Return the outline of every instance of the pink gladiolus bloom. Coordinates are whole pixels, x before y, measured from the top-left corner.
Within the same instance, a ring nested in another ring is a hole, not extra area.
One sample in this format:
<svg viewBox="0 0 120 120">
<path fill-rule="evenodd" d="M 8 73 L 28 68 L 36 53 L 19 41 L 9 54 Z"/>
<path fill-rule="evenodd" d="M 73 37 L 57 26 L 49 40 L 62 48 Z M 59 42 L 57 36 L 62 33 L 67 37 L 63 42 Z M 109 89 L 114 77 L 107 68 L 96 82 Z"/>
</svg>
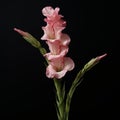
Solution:
<svg viewBox="0 0 120 120">
<path fill-rule="evenodd" d="M 43 27 L 42 28 L 44 32 L 44 34 L 41 39 L 44 40 L 51 40 L 60 39 L 61 35 L 61 31 L 66 27 L 64 26 L 63 26 L 59 23 L 54 23 L 56 24 L 51 25 L 53 24 L 47 24 L 47 26 Z"/>
<path fill-rule="evenodd" d="M 48 18 L 45 18 L 45 22 L 47 22 L 47 25 L 44 27 L 41 28 L 44 30 L 44 34 L 42 38 L 40 39 L 45 40 L 49 40 L 60 39 L 61 33 L 61 31 L 65 28 L 66 24 L 66 22 L 60 18 L 62 17 L 62 16 L 58 14 L 59 10 L 59 8 L 55 8 L 55 10 L 51 7 L 47 7 L 43 8 L 42 12 L 44 13 L 42 14 Z"/>
<path fill-rule="evenodd" d="M 46 27 L 42 27 L 42 28 L 44 32 L 44 34 L 41 39 L 44 40 L 53 40 L 60 39 L 61 35 L 61 31 L 65 28 L 61 27 L 56 27 L 55 29 L 55 27 L 48 24 Z"/>
<path fill-rule="evenodd" d="M 69 48 L 67 47 L 69 46 L 65 46 L 61 45 L 60 41 L 55 41 L 53 42 L 47 41 L 47 43 L 49 47 L 50 53 L 45 54 L 44 56 L 49 60 L 56 58 L 65 56 L 67 53 Z"/>
<path fill-rule="evenodd" d="M 72 59 L 68 57 L 61 57 L 63 58 L 54 59 L 51 61 L 46 70 L 46 76 L 49 78 L 55 78 L 59 79 L 63 77 L 66 73 L 67 71 L 71 71 L 74 67 L 74 63 Z"/>
<path fill-rule="evenodd" d="M 54 9 L 50 6 L 43 8 L 42 12 L 45 17 L 48 17 L 44 19 L 46 23 L 47 22 L 50 23 L 48 22 L 53 23 L 58 22 L 60 20 L 62 20 L 60 19 L 64 16 L 58 14 L 60 9 L 58 7 Z"/>
<path fill-rule="evenodd" d="M 47 24 L 45 27 L 42 27 L 44 34 L 41 38 L 42 40 L 46 40 L 46 42 L 48 45 L 50 52 L 45 54 L 44 56 L 46 57 L 49 62 L 49 64 L 47 68 L 46 69 L 46 76 L 49 78 L 57 78 L 59 79 L 63 77 L 66 73 L 68 71 L 72 70 L 74 67 L 74 63 L 72 59 L 68 57 L 65 57 L 65 56 L 68 52 L 69 49 L 68 46 L 70 42 L 70 37 L 66 34 L 62 33 L 62 30 L 65 29 L 66 23 L 66 21 L 62 20 L 62 18 L 63 16 L 58 14 L 58 13 L 60 9 L 58 8 L 53 9 L 52 7 L 44 7 L 42 11 L 43 15 L 47 18 L 44 19 Z"/>
<path fill-rule="evenodd" d="M 55 10 L 50 6 L 43 8 L 42 12 L 44 16 L 45 16 L 49 19 L 47 20 L 53 20 L 54 22 L 54 19 L 58 20 L 62 17 L 59 15 L 58 14 L 58 13 L 60 9 L 58 8 L 59 7 L 55 8 Z"/>
</svg>

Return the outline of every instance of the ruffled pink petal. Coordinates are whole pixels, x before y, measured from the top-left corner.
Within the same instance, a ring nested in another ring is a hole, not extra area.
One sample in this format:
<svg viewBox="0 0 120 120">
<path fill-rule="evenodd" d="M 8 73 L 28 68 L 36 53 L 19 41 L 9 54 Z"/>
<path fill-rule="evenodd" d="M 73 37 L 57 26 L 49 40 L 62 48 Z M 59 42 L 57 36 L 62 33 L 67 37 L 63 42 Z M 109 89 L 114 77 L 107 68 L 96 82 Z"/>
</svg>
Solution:
<svg viewBox="0 0 120 120">
<path fill-rule="evenodd" d="M 65 76 L 65 75 L 67 71 L 68 70 L 63 70 L 59 72 L 56 72 L 53 66 L 51 65 L 49 65 L 46 70 L 46 76 L 49 78 L 55 78 L 59 79 Z"/>
<path fill-rule="evenodd" d="M 74 69 L 75 65 L 73 61 L 70 57 L 65 57 L 64 60 L 65 61 L 64 64 L 65 62 L 64 69 L 66 69 L 68 71 L 70 71 Z"/>
<path fill-rule="evenodd" d="M 49 78 L 56 78 L 60 79 L 60 78 L 64 77 L 67 71 L 71 71 L 74 67 L 75 66 L 73 60 L 71 58 L 67 57 L 63 58 L 60 58 L 52 60 L 48 66 L 46 70 L 46 76 Z"/>
<path fill-rule="evenodd" d="M 47 26 L 43 27 L 42 28 L 44 32 L 44 35 L 40 38 L 43 40 L 50 40 L 54 41 L 60 39 L 61 33 L 61 31 L 65 28 L 61 27 L 55 28 L 52 26 L 48 24 Z"/>
<path fill-rule="evenodd" d="M 61 19 L 55 22 L 53 22 L 53 26 L 55 30 L 55 31 L 59 31 L 65 29 L 66 25 L 66 21 L 65 21 Z M 52 24 L 51 22 L 50 24 Z"/>
<path fill-rule="evenodd" d="M 65 50 L 62 50 L 60 54 L 55 55 L 51 53 L 51 52 L 44 55 L 48 60 L 56 59 L 60 57 L 62 57 L 66 55 L 68 51 L 68 49 L 63 49 Z"/>
<path fill-rule="evenodd" d="M 44 32 L 44 34 L 41 39 L 44 40 L 49 40 L 56 39 L 54 28 L 50 25 L 49 24 L 45 27 L 42 27 L 42 28 Z"/>
<path fill-rule="evenodd" d="M 69 49 L 68 46 L 65 46 L 61 45 L 60 41 L 55 41 L 53 42 L 47 41 L 47 43 L 49 47 L 50 53 L 45 54 L 44 56 L 49 60 L 56 58 L 65 56 L 68 52 Z"/>
<path fill-rule="evenodd" d="M 42 11 L 43 15 L 47 17 L 59 16 L 58 15 L 58 13 L 60 9 L 58 7 L 54 9 L 50 6 L 46 6 L 48 7 L 44 7 Z"/>
<path fill-rule="evenodd" d="M 63 51 L 68 51 L 68 46 L 64 46 L 61 42 L 61 40 L 57 40 L 53 42 L 51 41 L 47 41 L 46 43 L 48 44 L 50 52 L 55 55 L 59 54 Z"/>
<path fill-rule="evenodd" d="M 48 17 L 44 20 L 49 23 L 49 22 L 53 21 L 52 22 L 54 21 L 55 22 L 59 20 L 59 18 L 60 20 L 62 16 L 58 14 L 58 13 L 60 9 L 58 7 L 54 9 L 50 6 L 43 8 L 42 12 L 44 16 Z"/>
<path fill-rule="evenodd" d="M 51 59 L 49 63 L 50 64 L 54 67 L 56 71 L 60 71 L 63 70 L 64 66 L 64 57 L 58 57 L 60 58 Z"/>
<path fill-rule="evenodd" d="M 58 40 L 53 42 L 49 41 L 46 42 L 49 47 L 50 52 L 55 55 L 60 53 L 61 49 L 61 47 L 60 40 L 59 42 Z"/>
<path fill-rule="evenodd" d="M 69 36 L 66 34 L 64 34 L 62 33 L 60 41 L 61 41 L 62 45 L 66 46 L 69 45 L 70 41 L 71 41 Z"/>
</svg>

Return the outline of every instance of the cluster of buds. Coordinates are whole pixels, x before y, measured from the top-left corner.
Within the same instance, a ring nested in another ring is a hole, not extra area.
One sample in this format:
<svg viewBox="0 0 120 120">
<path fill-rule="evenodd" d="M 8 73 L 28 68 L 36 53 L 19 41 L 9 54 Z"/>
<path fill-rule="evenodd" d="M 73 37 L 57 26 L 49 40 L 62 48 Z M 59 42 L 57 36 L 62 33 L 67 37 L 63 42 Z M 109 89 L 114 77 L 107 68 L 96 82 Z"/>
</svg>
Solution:
<svg viewBox="0 0 120 120">
<path fill-rule="evenodd" d="M 59 14 L 59 10 L 60 10 L 58 7 L 54 9 L 53 8 L 48 6 L 48 7 L 43 8 L 42 12 L 43 14 L 46 18 L 43 20 L 46 22 L 46 26 L 42 27 L 44 34 L 41 38 L 41 40 L 45 40 L 49 48 L 49 50 L 50 52 L 45 54 L 44 57 L 49 61 L 48 64 L 49 64 L 46 69 L 46 76 L 49 78 L 55 78 L 59 79 L 63 77 L 66 73 L 67 71 L 71 71 L 74 67 L 75 66 L 73 61 L 70 57 L 66 57 L 66 55 L 68 52 L 69 48 L 70 38 L 67 34 L 61 32 L 65 29 L 66 25 L 66 20 L 65 22 L 62 18 L 63 16 Z"/>
</svg>

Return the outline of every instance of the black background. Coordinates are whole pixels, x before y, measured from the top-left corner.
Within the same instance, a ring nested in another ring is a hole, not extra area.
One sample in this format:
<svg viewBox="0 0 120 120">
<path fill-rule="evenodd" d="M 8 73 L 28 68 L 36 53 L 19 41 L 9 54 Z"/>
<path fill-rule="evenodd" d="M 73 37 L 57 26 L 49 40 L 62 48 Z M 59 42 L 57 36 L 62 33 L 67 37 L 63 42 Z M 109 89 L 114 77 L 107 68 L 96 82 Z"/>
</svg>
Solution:
<svg viewBox="0 0 120 120">
<path fill-rule="evenodd" d="M 68 73 L 64 78 L 67 82 L 66 88 L 68 89 L 71 82 L 74 78 L 79 69 L 90 59 L 99 55 L 106 53 L 109 54 L 101 62 L 85 75 L 83 83 L 79 86 L 74 94 L 71 105 L 70 117 L 69 120 L 104 119 L 118 119 L 119 115 L 119 81 L 119 53 L 118 49 L 119 47 L 118 40 L 120 39 L 119 20 L 119 7 L 117 3 L 106 3 L 106 4 L 102 1 L 94 2 L 88 1 L 90 2 L 75 0 L 29 0 L 7 1 L 3 0 L 5 1 L 1 1 L 0 8 L 0 36 L 1 60 L 0 67 L 1 71 L 0 84 L 0 119 L 3 120 L 7 117 L 18 120 L 24 119 L 29 120 L 29 119 L 40 120 L 57 120 L 55 108 L 54 103 L 55 102 L 54 95 L 54 89 L 53 80 L 46 78 L 45 74 L 44 59 L 41 55 L 38 50 L 33 47 L 28 43 L 17 33 L 13 30 L 14 26 L 30 33 L 35 36 L 39 41 L 43 34 L 41 27 L 45 25 L 44 18 L 41 11 L 43 7 L 48 6 L 56 7 L 60 7 L 60 12 L 64 17 L 67 22 L 67 26 L 64 32 L 70 35 L 71 39 L 70 48 L 68 55 L 75 61 L 76 66 L 74 70 Z M 45 43 L 42 41 L 40 42 L 46 47 Z"/>
</svg>

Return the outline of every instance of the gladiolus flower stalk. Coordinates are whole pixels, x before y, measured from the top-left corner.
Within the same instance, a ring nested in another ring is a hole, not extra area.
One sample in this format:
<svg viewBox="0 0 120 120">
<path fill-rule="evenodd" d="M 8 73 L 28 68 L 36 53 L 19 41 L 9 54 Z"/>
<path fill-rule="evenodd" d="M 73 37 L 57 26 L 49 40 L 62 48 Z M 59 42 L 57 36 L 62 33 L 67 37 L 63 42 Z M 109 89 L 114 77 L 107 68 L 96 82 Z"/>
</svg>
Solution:
<svg viewBox="0 0 120 120">
<path fill-rule="evenodd" d="M 82 69 L 79 70 L 68 91 L 67 93 L 65 90 L 65 80 L 62 80 L 62 79 L 67 73 L 67 72 L 72 70 L 75 68 L 75 64 L 73 60 L 70 57 L 66 56 L 69 51 L 69 45 L 71 40 L 68 34 L 66 34 L 62 32 L 66 27 L 66 21 L 62 20 L 63 16 L 59 14 L 60 8 L 56 7 L 54 10 L 51 6 L 46 6 L 48 7 L 44 7 L 42 11 L 43 14 L 46 18 L 43 20 L 46 22 L 46 26 L 42 27 L 43 32 L 44 30 L 44 34 L 41 38 L 41 40 L 44 40 L 48 46 L 49 50 L 49 52 L 47 52 L 45 48 L 41 45 L 39 40 L 38 40 L 29 33 L 27 32 L 25 32 L 17 28 L 15 28 L 13 29 L 21 35 L 22 35 L 25 40 L 30 43 L 33 47 L 37 48 L 44 57 L 47 63 L 45 67 L 46 67 L 46 76 L 51 79 L 53 79 L 55 88 L 56 90 L 56 109 L 58 120 L 68 120 L 69 118 L 70 106 L 73 95 L 76 89 L 81 83 L 83 81 L 83 77 L 86 72 L 90 70 L 97 64 L 99 63 L 101 59 L 102 59 L 107 55 L 106 53 L 92 59 L 85 64 Z"/>
</svg>

